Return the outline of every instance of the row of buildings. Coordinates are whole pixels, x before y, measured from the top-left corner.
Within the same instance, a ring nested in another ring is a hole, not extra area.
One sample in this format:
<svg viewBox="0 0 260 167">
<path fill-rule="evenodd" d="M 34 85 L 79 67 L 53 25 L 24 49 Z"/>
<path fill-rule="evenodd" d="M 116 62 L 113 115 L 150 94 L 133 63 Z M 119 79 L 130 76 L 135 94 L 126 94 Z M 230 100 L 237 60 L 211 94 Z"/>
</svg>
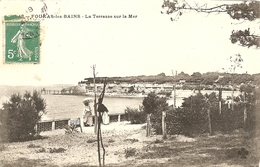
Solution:
<svg viewBox="0 0 260 167">
<path fill-rule="evenodd" d="M 128 83 L 124 82 L 122 83 L 107 83 L 105 91 L 106 91 L 106 93 L 114 94 L 118 93 L 125 94 L 147 94 L 151 92 L 154 92 L 164 94 L 168 94 L 172 92 L 174 88 L 174 86 L 172 83 L 156 84 L 144 82 L 134 83 Z M 83 87 L 84 87 L 87 94 L 90 94 L 94 92 L 94 83 L 85 82 L 83 83 L 79 83 L 78 86 Z M 103 89 L 104 84 L 102 83 L 96 83 L 97 91 L 97 92 L 101 92 Z M 185 80 L 182 80 L 177 83 L 175 88 L 180 89 L 181 89 L 184 84 L 185 84 Z"/>
</svg>

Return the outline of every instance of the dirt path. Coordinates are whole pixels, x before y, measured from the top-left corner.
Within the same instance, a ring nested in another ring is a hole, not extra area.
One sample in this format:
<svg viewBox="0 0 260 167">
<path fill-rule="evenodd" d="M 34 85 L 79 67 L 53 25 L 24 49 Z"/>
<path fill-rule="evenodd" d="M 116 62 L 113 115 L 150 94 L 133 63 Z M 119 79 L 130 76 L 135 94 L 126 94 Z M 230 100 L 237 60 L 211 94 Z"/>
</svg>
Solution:
<svg viewBox="0 0 260 167">
<path fill-rule="evenodd" d="M 142 125 L 130 125 L 126 123 L 116 123 L 106 126 L 102 126 L 103 132 L 103 140 L 106 151 L 105 161 L 107 166 L 166 166 L 211 166 L 220 167 L 229 166 L 233 167 L 252 166 L 257 166 L 258 162 L 257 155 L 258 151 L 254 144 L 254 140 L 248 138 L 248 134 L 244 132 L 235 133 L 230 135 L 203 136 L 195 138 L 188 138 L 180 135 L 174 136 L 169 136 L 167 140 L 161 140 L 162 136 L 145 137 L 145 130 Z M 64 134 L 64 130 L 42 133 L 43 139 L 25 142 L 16 143 L 2 144 L 0 148 L 1 150 L 0 163 L 3 166 L 49 166 L 53 167 L 60 166 L 65 167 L 88 166 L 98 166 L 96 135 L 93 132 L 93 127 L 88 128 L 84 128 L 84 133 Z M 243 147 L 250 151 L 246 158 L 242 158 L 238 155 L 238 151 Z"/>
<path fill-rule="evenodd" d="M 40 163 L 36 165 L 45 165 L 49 166 L 53 165 L 64 166 L 68 166 L 77 164 L 80 165 L 98 165 L 96 135 L 93 133 L 95 128 L 91 127 L 85 127 L 82 133 L 65 134 L 65 130 L 58 130 L 40 133 L 45 138 L 38 140 L 30 141 L 26 142 L 3 144 L 3 148 L 1 152 L 0 162 L 3 164 L 8 164 L 25 159 L 34 160 L 38 163 Z M 143 143 L 141 138 L 145 138 L 145 132 L 141 125 L 131 125 L 125 122 L 115 123 L 108 125 L 102 127 L 102 131 L 103 141 L 105 146 L 106 152 L 106 164 L 115 164 L 121 163 L 126 160 L 125 155 L 125 150 L 130 147 L 134 143 L 134 147 L 138 148 L 142 148 Z M 136 135 L 137 134 L 140 140 L 132 140 L 132 136 Z M 56 153 L 51 153 L 59 149 L 62 152 Z"/>
</svg>

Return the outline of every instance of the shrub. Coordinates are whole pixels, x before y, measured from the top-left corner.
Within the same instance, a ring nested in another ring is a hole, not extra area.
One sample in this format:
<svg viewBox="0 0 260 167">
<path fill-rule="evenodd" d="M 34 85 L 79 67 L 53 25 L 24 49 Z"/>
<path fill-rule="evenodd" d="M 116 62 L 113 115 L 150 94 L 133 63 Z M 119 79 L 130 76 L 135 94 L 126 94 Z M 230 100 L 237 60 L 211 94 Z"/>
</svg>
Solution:
<svg viewBox="0 0 260 167">
<path fill-rule="evenodd" d="M 167 111 L 169 108 L 167 101 L 168 100 L 164 97 L 160 97 L 154 92 L 150 92 L 147 97 L 145 97 L 142 103 L 143 105 L 144 112 L 146 113 L 148 117 L 147 121 L 147 125 L 151 124 L 151 126 L 148 126 L 147 129 L 147 134 L 149 137 L 151 131 L 151 127 L 154 129 L 156 134 L 162 134 L 161 122 L 162 118 L 162 111 Z M 150 118 L 150 123 L 149 121 Z"/>
<path fill-rule="evenodd" d="M 125 149 L 125 157 L 127 158 L 135 155 L 137 151 L 136 148 L 130 148 L 132 147 Z"/>
<path fill-rule="evenodd" d="M 208 132 L 208 115 L 207 110 L 209 106 L 209 104 L 208 103 L 212 101 L 217 100 L 216 95 L 216 94 L 207 95 L 205 96 L 199 93 L 198 94 L 185 98 L 181 108 L 173 109 L 168 110 L 166 113 L 166 120 L 165 118 L 167 134 L 180 134 L 188 136 L 191 136 L 203 133 Z M 153 127 L 158 135 L 162 133 L 162 127 L 161 123 L 162 115 L 161 113 L 155 113 L 151 118 L 151 120 L 156 123 L 153 123 Z"/>
<path fill-rule="evenodd" d="M 7 121 L 8 123 L 7 118 L 7 112 L 5 110 L 1 109 L 0 110 L 0 143 L 7 141 L 8 141 L 8 135 L 7 128 L 8 124 Z"/>
<path fill-rule="evenodd" d="M 4 151 L 6 148 L 3 144 L 0 144 L 0 152 Z"/>
<path fill-rule="evenodd" d="M 167 134 L 181 134 L 185 135 L 189 134 L 185 131 L 185 114 L 183 110 L 184 109 L 178 108 L 174 110 L 169 110 L 166 114 L 166 118 L 165 118 Z"/>
<path fill-rule="evenodd" d="M 219 104 L 217 96 L 214 92 L 209 95 L 200 95 L 198 94 L 194 96 L 186 98 L 183 103 L 182 108 L 178 108 L 175 110 L 167 112 L 166 120 L 167 132 L 169 134 L 182 134 L 188 136 L 198 135 L 199 134 L 209 132 L 209 121 L 208 116 L 207 109 L 210 109 L 210 113 L 211 125 L 212 132 L 217 132 L 215 131 L 221 132 L 228 133 L 240 128 L 244 128 L 244 130 L 249 131 L 253 131 L 256 123 L 255 114 L 256 109 L 254 104 L 247 105 L 247 121 L 244 125 L 244 115 L 245 103 L 235 103 L 233 112 L 223 100 L 221 108 L 223 112 L 219 113 Z"/>
<path fill-rule="evenodd" d="M 30 144 L 26 147 L 29 148 L 41 148 L 41 146 L 33 144 Z"/>
<path fill-rule="evenodd" d="M 46 153 L 47 152 L 45 148 L 40 148 L 40 149 L 35 152 L 37 153 Z"/>
<path fill-rule="evenodd" d="M 88 138 L 87 143 L 93 143 L 97 141 L 96 139 L 89 139 Z"/>
<path fill-rule="evenodd" d="M 153 142 L 156 144 L 160 143 L 164 143 L 164 141 L 162 140 L 157 139 Z"/>
<path fill-rule="evenodd" d="M 135 139 L 126 139 L 123 141 L 129 141 L 133 143 L 135 142 L 139 142 L 139 140 L 134 138 Z"/>
<path fill-rule="evenodd" d="M 62 153 L 66 151 L 66 149 L 62 148 L 54 148 L 56 147 L 52 148 L 49 148 L 47 149 L 40 147 L 40 149 L 35 152 L 38 153 Z"/>
<path fill-rule="evenodd" d="M 51 153 L 62 153 L 66 151 L 66 149 L 62 148 L 50 148 L 49 151 Z"/>
<path fill-rule="evenodd" d="M 167 113 L 166 119 L 167 133 L 170 134 L 181 134 L 186 136 L 190 136 L 192 137 L 200 134 L 209 132 L 209 123 L 208 110 L 210 110 L 211 127 L 212 131 L 224 131 L 224 122 L 234 124 L 234 120 L 230 120 L 230 116 L 232 116 L 225 111 L 221 112 L 226 114 L 224 116 L 219 114 L 218 101 L 217 95 L 214 92 L 209 95 L 203 95 L 199 93 L 184 99 L 184 101 L 181 107 Z M 223 106 L 223 111 L 226 108 Z M 231 126 L 226 126 L 229 128 Z"/>
<path fill-rule="evenodd" d="M 167 99 L 163 97 L 159 97 L 155 92 L 152 92 L 148 94 L 147 97 L 145 97 L 142 103 L 143 105 L 143 111 L 147 114 L 154 114 L 160 112 L 165 111 L 169 108 L 168 107 Z"/>
<path fill-rule="evenodd" d="M 152 130 L 155 134 L 161 135 L 162 133 L 162 112 L 158 111 L 158 112 L 153 113 L 150 118 Z"/>
<path fill-rule="evenodd" d="M 114 143 L 116 141 L 114 139 L 110 139 L 109 138 L 108 143 Z"/>
<path fill-rule="evenodd" d="M 131 124 L 141 124 L 146 122 L 146 115 L 142 109 L 141 110 L 141 106 L 138 111 L 138 109 L 134 109 L 127 107 L 125 110 L 125 112 L 127 120 L 131 122 Z"/>
<path fill-rule="evenodd" d="M 6 137 L 5 140 L 10 142 L 21 141 L 29 140 L 33 138 L 35 136 L 36 132 L 35 127 L 37 123 L 41 118 L 41 117 L 45 112 L 46 104 L 44 100 L 37 91 L 34 91 L 32 95 L 31 94 L 27 92 L 22 96 L 19 94 L 15 94 L 11 95 L 9 102 L 3 104 L 3 108 L 4 108 L 1 112 L 0 117 L 2 125 L 1 125 L 6 133 Z"/>
</svg>

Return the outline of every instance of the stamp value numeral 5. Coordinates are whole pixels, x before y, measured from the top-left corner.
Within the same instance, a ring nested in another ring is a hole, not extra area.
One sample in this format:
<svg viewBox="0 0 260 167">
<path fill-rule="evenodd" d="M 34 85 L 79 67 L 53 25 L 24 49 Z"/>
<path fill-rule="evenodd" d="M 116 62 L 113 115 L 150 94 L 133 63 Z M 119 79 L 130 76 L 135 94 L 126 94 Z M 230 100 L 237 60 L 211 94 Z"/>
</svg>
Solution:
<svg viewBox="0 0 260 167">
<path fill-rule="evenodd" d="M 8 57 L 9 59 L 13 59 L 15 55 L 15 51 L 11 49 L 9 49 L 8 52 Z"/>
</svg>

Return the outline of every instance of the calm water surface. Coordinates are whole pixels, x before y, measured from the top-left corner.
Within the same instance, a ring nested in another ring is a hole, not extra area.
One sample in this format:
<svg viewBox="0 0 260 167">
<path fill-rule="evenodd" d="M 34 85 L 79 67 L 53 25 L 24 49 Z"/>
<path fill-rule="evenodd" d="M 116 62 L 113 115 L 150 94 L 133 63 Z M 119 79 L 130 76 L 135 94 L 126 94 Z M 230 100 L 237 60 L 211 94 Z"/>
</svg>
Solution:
<svg viewBox="0 0 260 167">
<path fill-rule="evenodd" d="M 81 117 L 84 106 L 82 102 L 85 97 L 86 99 L 86 96 L 59 95 L 42 95 L 42 97 L 46 100 L 47 106 L 46 108 L 47 114 L 44 115 L 42 119 L 44 120 L 49 119 L 71 118 L 73 119 L 79 117 Z M 134 108 L 139 108 L 140 105 L 142 105 L 143 98 L 135 97 L 128 97 L 130 98 L 122 97 L 109 97 L 105 96 L 104 101 L 103 103 L 106 105 L 109 110 L 110 113 L 124 113 L 124 111 L 127 107 Z M 176 106 L 181 106 L 183 99 L 184 98 L 194 94 L 194 92 L 189 90 L 177 90 L 176 93 L 177 96 L 176 101 Z M 9 99 L 12 93 L 16 93 L 20 91 L 17 90 L 12 88 L 13 89 L 3 89 L 0 93 L 0 100 L 1 104 Z M 231 96 L 231 91 L 223 91 L 223 98 L 226 98 L 227 96 Z M 168 99 L 168 104 L 171 105 L 175 102 L 173 98 L 170 99 Z M 210 93 L 213 91 L 206 91 L 202 90 L 201 92 L 204 94 L 206 93 Z M 236 97 L 239 93 L 237 90 L 235 94 Z M 91 103 L 92 109 L 94 109 L 93 107 L 93 103 Z M 217 91 L 214 92 L 218 93 Z M 23 93 L 20 92 L 22 95 Z"/>
<path fill-rule="evenodd" d="M 84 98 L 87 98 L 85 96 L 81 96 L 61 95 L 42 95 L 42 96 L 46 101 L 47 104 L 46 109 L 47 113 L 43 116 L 43 120 L 49 119 L 70 118 L 76 118 L 81 116 L 83 111 L 84 105 L 82 102 Z M 130 97 L 132 98 L 120 97 L 105 97 L 103 101 L 103 102 L 107 107 L 109 111 L 109 113 L 124 113 L 124 112 L 127 107 L 132 108 L 139 108 L 140 105 L 142 105 L 143 98 L 135 97 L 136 98 Z M 182 102 L 182 98 L 177 98 L 176 101 L 177 106 L 180 106 Z M 169 98 L 168 102 L 170 105 L 173 104 L 174 100 Z M 89 103 L 93 110 L 94 110 L 93 103 Z"/>
<path fill-rule="evenodd" d="M 81 116 L 84 106 L 82 100 L 87 97 L 83 96 L 62 95 L 61 95 L 42 95 L 42 96 L 46 101 L 47 105 L 46 109 L 47 113 L 43 118 L 44 119 L 49 119 L 56 118 L 54 119 L 65 118 L 76 118 Z M 139 108 L 139 107 L 142 103 L 143 98 L 133 98 L 105 97 L 103 101 L 103 104 L 105 104 L 109 111 L 109 113 L 123 113 L 126 108 L 126 107 L 135 108 Z M 93 103 L 89 103 L 93 111 L 94 110 Z"/>
</svg>

